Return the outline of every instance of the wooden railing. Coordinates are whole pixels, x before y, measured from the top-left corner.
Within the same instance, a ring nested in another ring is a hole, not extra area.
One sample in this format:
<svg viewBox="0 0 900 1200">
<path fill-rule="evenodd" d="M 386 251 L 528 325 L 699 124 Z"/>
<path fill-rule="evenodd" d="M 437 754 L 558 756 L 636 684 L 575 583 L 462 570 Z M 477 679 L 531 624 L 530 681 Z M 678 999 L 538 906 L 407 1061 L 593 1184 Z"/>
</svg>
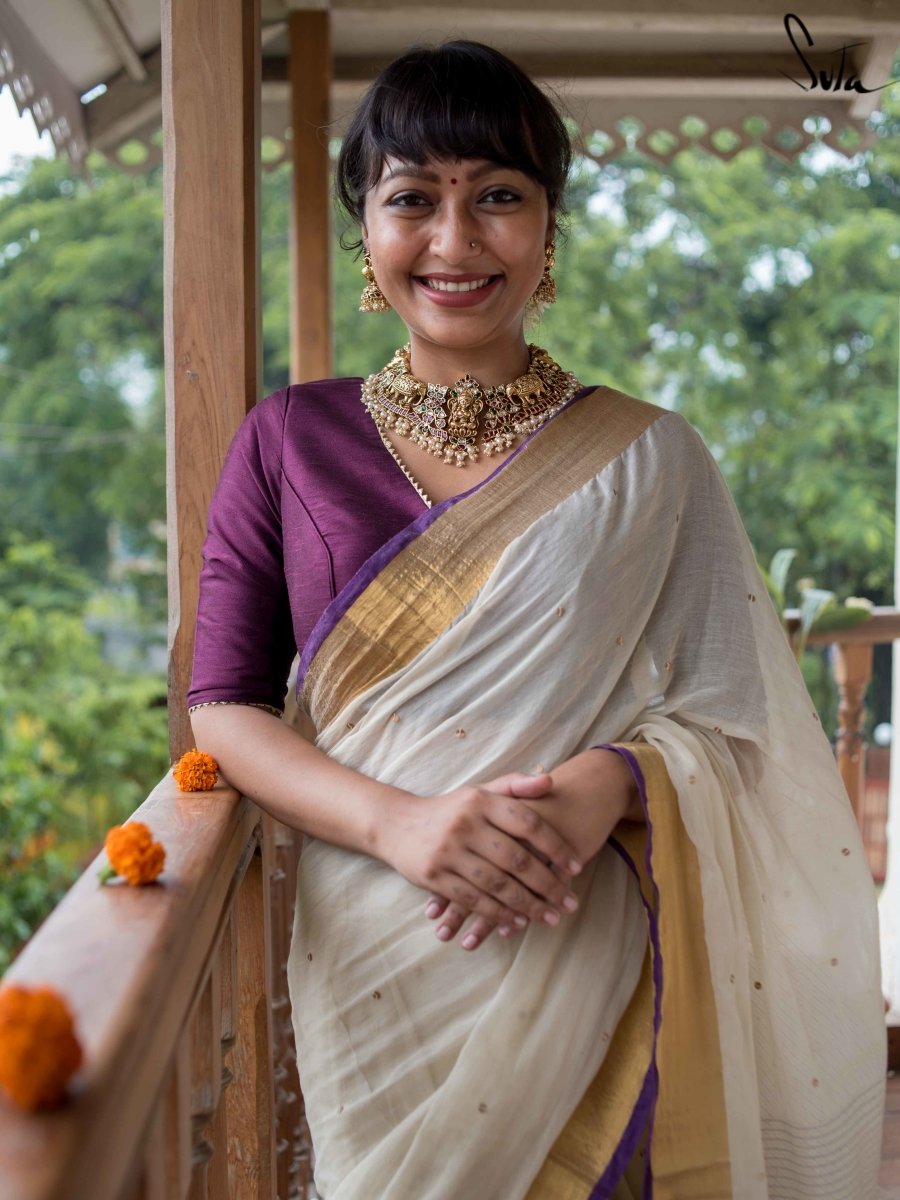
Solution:
<svg viewBox="0 0 900 1200">
<path fill-rule="evenodd" d="M 865 741 L 864 737 L 865 695 L 872 677 L 874 645 L 890 643 L 900 637 L 900 609 L 888 607 L 875 607 L 870 620 L 836 634 L 832 633 L 812 633 L 807 641 L 810 646 L 833 645 L 831 666 L 839 697 L 838 722 L 835 750 L 838 767 L 855 812 L 859 819 L 865 788 Z M 794 609 L 786 614 L 789 630 L 793 635 L 799 626 L 799 613 Z"/>
<path fill-rule="evenodd" d="M 264 816 L 254 805 L 223 786 L 208 794 L 183 794 L 167 777 L 135 814 L 167 848 L 166 870 L 156 884 L 140 888 L 97 882 L 98 861 L 82 876 L 14 963 L 5 981 L 53 985 L 68 999 L 86 1057 L 67 1104 L 58 1110 L 26 1116 L 0 1101 L 0 1199 L 5 1200 L 268 1200 L 305 1200 L 309 1177 L 309 1159 L 297 1079 L 285 971 L 298 854 L 293 833 Z"/>
</svg>

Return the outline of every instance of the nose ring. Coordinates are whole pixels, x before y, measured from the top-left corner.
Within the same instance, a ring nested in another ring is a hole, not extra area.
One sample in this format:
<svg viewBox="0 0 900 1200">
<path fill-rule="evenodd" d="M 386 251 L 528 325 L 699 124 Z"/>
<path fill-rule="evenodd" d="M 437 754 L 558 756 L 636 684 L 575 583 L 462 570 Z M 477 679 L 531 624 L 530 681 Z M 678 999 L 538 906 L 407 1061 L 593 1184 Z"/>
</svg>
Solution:
<svg viewBox="0 0 900 1200">
<path fill-rule="evenodd" d="M 478 244 L 477 241 L 470 241 L 469 245 L 471 249 L 475 250 Z"/>
</svg>

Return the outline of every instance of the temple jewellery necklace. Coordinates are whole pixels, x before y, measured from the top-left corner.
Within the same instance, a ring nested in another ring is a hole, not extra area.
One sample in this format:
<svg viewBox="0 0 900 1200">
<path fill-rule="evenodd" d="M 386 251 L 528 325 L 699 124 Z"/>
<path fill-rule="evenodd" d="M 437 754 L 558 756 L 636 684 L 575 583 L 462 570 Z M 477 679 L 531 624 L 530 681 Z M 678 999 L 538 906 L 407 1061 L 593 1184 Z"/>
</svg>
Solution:
<svg viewBox="0 0 900 1200">
<path fill-rule="evenodd" d="M 384 444 L 425 503 L 432 506 L 424 490 L 405 465 L 387 436 L 389 432 L 404 437 L 446 462 L 462 467 L 479 459 L 480 454 L 491 456 L 510 448 L 519 436 L 535 431 L 574 397 L 581 385 L 574 375 L 563 371 L 550 355 L 537 346 L 529 345 L 529 369 L 510 384 L 484 388 L 468 373 L 451 385 L 434 385 L 417 379 L 409 370 L 410 345 L 400 348 L 386 367 L 364 379 L 361 400 L 371 415 Z"/>
</svg>

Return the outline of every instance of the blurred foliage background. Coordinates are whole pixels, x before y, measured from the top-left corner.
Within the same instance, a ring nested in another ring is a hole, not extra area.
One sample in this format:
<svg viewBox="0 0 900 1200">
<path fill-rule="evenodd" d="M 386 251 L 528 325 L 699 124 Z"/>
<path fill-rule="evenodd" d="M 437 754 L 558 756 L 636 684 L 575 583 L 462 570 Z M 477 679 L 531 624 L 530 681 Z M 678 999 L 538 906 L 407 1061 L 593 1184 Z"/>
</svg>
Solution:
<svg viewBox="0 0 900 1200">
<path fill-rule="evenodd" d="M 81 178 L 64 161 L 24 160 L 0 183 L 0 970 L 93 854 L 107 826 L 126 817 L 166 768 L 164 413 L 162 369 L 162 191 L 160 171 L 126 175 L 97 158 Z M 634 152 L 602 168 L 581 162 L 570 191 L 567 238 L 558 253 L 559 301 L 529 334 L 586 383 L 606 383 L 683 412 L 713 448 L 762 563 L 782 546 L 796 547 L 803 574 L 835 592 L 892 604 L 897 408 L 898 263 L 900 251 L 900 100 L 887 90 L 875 146 L 851 160 L 814 148 L 789 165 L 751 149 L 727 163 L 690 149 L 664 167 Z M 289 170 L 285 166 L 263 176 L 264 393 L 288 382 Z M 360 376 L 380 367 L 405 337 L 396 317 L 359 314 L 360 263 L 336 245 L 334 275 L 335 374 Z M 807 675 L 827 720 L 834 707 L 820 660 L 809 660 Z M 872 703 L 876 719 L 887 719 L 884 687 Z"/>
</svg>

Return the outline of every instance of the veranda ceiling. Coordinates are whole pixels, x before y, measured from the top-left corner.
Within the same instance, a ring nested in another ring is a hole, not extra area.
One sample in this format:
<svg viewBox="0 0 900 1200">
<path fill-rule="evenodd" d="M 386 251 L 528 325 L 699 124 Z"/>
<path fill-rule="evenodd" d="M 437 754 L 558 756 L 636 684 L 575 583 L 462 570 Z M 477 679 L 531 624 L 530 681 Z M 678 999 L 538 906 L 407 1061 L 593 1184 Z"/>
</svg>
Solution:
<svg viewBox="0 0 900 1200">
<path fill-rule="evenodd" d="M 687 0 L 663 5 L 653 0 L 563 0 L 497 0 L 489 5 L 470 0 L 448 7 L 446 0 L 336 0 L 298 4 L 288 0 L 263 0 L 263 130 L 267 163 L 286 157 L 289 132 L 287 18 L 292 7 L 330 8 L 334 65 L 331 110 L 335 133 L 378 68 L 413 42 L 460 36 L 485 41 L 512 55 L 539 78 L 557 90 L 581 132 L 584 149 L 600 162 L 632 144 L 664 160 L 692 141 L 726 158 L 759 142 L 787 159 L 817 138 L 849 154 L 872 137 L 866 123 L 884 92 L 854 89 L 853 78 L 872 90 L 886 84 L 900 41 L 900 8 L 895 0 L 813 0 L 791 24 L 793 39 L 811 69 L 805 67 L 785 28 L 785 0 Z M 160 157 L 160 0 L 0 0 L 0 83 L 10 85 L 20 111 L 31 110 L 39 130 L 50 129 L 56 146 L 79 162 L 90 147 L 136 169 Z M 810 70 L 823 73 L 830 86 L 812 88 Z M 108 90 L 87 104 L 80 98 L 101 84 Z M 836 77 L 845 45 L 843 72 Z"/>
</svg>

